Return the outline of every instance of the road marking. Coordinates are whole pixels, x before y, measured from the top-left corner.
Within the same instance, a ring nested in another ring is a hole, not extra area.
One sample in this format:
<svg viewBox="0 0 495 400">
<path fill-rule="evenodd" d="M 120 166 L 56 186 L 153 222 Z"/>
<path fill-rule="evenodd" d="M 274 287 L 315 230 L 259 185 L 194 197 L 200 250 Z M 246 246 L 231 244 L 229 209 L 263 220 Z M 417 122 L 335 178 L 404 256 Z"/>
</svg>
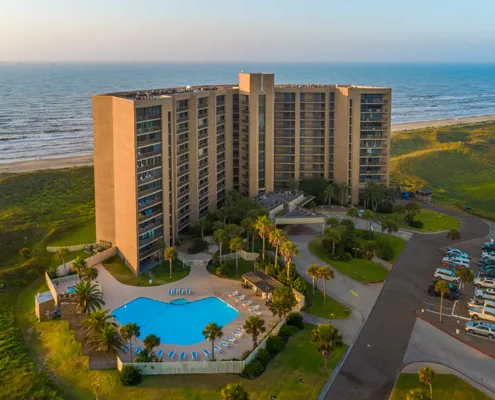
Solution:
<svg viewBox="0 0 495 400">
<path fill-rule="evenodd" d="M 350 289 L 350 293 L 354 296 L 357 297 L 358 295 L 358 293 L 352 289 Z"/>
</svg>

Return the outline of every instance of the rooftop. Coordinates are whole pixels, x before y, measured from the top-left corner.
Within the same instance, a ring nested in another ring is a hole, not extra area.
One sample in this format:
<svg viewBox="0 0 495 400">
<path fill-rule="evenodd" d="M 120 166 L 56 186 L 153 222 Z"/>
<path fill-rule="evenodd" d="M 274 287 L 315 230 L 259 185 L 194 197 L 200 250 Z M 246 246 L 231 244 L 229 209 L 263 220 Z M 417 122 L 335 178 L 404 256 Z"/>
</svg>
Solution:
<svg viewBox="0 0 495 400">
<path fill-rule="evenodd" d="M 260 271 L 254 270 L 253 271 L 243 274 L 242 277 L 245 280 L 255 286 L 261 291 L 265 293 L 269 293 L 273 292 L 277 288 L 283 286 L 283 284 L 272 277 Z"/>
<path fill-rule="evenodd" d="M 279 192 L 267 193 L 259 195 L 257 199 L 261 205 L 269 211 L 274 209 L 281 204 L 288 203 L 293 201 L 302 195 L 303 195 L 303 191 L 293 191 L 287 190 L 289 191 Z"/>
<path fill-rule="evenodd" d="M 45 291 L 47 292 L 38 293 L 36 296 L 37 303 L 40 304 L 50 301 L 52 301 L 54 300 L 52 295 L 50 291 Z"/>
</svg>

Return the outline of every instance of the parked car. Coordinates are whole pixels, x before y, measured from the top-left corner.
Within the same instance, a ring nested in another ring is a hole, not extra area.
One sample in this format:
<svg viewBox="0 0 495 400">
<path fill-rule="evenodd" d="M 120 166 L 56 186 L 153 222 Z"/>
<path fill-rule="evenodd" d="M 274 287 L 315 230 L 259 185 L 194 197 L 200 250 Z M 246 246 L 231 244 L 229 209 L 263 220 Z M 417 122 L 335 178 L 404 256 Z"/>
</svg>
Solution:
<svg viewBox="0 0 495 400">
<path fill-rule="evenodd" d="M 449 261 L 461 266 L 465 267 L 470 268 L 470 265 L 468 260 L 459 258 L 457 257 L 445 257 L 442 259 L 442 263 L 443 262 Z"/>
<path fill-rule="evenodd" d="M 446 256 L 450 258 L 457 258 L 465 260 L 466 260 L 468 263 L 471 259 L 468 254 L 464 253 L 462 254 L 455 252 L 448 252 Z"/>
<path fill-rule="evenodd" d="M 446 260 L 448 261 L 442 261 L 441 266 L 442 267 L 450 269 L 456 269 L 463 268 L 463 266 L 459 264 L 452 261 Z"/>
<path fill-rule="evenodd" d="M 455 284 L 449 283 L 449 285 L 450 291 L 446 294 L 444 296 L 446 299 L 454 301 L 459 299 L 459 295 L 460 293 L 459 289 Z M 428 293 L 430 296 L 439 297 L 441 296 L 440 292 L 436 291 L 436 287 L 435 286 L 436 282 L 433 283 L 433 284 L 428 287 Z"/>
<path fill-rule="evenodd" d="M 480 266 L 479 269 L 480 271 L 484 271 L 488 272 L 491 271 L 495 271 L 495 265 L 486 265 L 484 266 Z"/>
<path fill-rule="evenodd" d="M 495 339 L 495 324 L 490 323 L 481 321 L 468 321 L 466 324 L 465 329 L 468 333 L 472 334 L 476 334 L 487 337 L 491 339 Z"/>
<path fill-rule="evenodd" d="M 473 306 L 468 308 L 468 313 L 471 318 L 475 320 L 480 319 L 482 319 L 490 321 L 495 321 L 495 308 L 484 307 L 480 306 Z"/>
<path fill-rule="evenodd" d="M 456 276 L 456 275 L 455 271 L 443 268 L 437 268 L 433 276 L 436 280 L 444 280 L 448 282 L 454 282 L 458 284 L 459 284 L 460 280 L 460 278 Z"/>
<path fill-rule="evenodd" d="M 465 257 L 469 257 L 467 253 L 455 248 L 453 248 L 447 247 L 445 250 L 445 254 L 454 253 L 452 254 L 464 255 Z"/>
<path fill-rule="evenodd" d="M 472 299 L 468 301 L 468 307 L 475 306 L 482 306 L 491 308 L 495 308 L 495 301 L 486 300 L 480 299 Z"/>
<path fill-rule="evenodd" d="M 495 266 L 495 260 L 481 260 L 477 262 L 478 266 Z"/>
<path fill-rule="evenodd" d="M 486 300 L 495 300 L 495 289 L 478 289 L 476 290 L 475 291 L 475 297 L 478 298 Z"/>
<path fill-rule="evenodd" d="M 491 270 L 486 271 L 484 270 L 480 270 L 479 275 L 479 277 L 494 278 L 495 278 L 495 271 Z"/>
<path fill-rule="evenodd" d="M 495 279 L 494 279 L 482 277 L 480 278 L 475 278 L 474 280 L 474 284 L 476 287 L 491 288 L 495 288 Z"/>
<path fill-rule="evenodd" d="M 483 246 L 482 245 L 482 250 L 485 251 L 491 251 L 495 250 L 495 242 L 491 242 L 485 242 Z"/>
</svg>

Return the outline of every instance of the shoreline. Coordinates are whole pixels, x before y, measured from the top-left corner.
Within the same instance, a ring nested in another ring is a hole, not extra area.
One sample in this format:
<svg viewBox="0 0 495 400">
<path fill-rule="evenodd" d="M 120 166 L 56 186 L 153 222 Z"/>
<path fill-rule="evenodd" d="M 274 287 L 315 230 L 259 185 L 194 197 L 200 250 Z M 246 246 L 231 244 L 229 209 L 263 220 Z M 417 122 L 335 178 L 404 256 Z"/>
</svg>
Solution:
<svg viewBox="0 0 495 400">
<path fill-rule="evenodd" d="M 0 174 L 7 173 L 16 173 L 29 172 L 41 170 L 60 169 L 82 166 L 89 166 L 93 165 L 93 154 L 66 157 L 38 159 L 34 160 L 18 161 L 7 163 L 0 163 Z M 421 121 L 392 124 L 391 130 L 393 135 L 394 133 L 419 129 L 448 126 L 471 124 L 485 122 L 495 121 L 495 114 L 490 115 L 476 116 L 455 118 L 431 121 Z"/>
</svg>

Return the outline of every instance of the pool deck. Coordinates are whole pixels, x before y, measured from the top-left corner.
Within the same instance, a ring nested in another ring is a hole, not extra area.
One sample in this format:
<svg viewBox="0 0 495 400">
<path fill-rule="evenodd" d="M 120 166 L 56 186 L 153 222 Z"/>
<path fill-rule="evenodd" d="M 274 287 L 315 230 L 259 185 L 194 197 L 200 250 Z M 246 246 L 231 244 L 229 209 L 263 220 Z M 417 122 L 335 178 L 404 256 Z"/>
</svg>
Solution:
<svg viewBox="0 0 495 400">
<path fill-rule="evenodd" d="M 227 341 L 225 337 L 232 336 L 234 331 L 239 331 L 244 322 L 250 315 L 248 307 L 244 306 L 233 297 L 227 295 L 236 290 L 241 294 L 245 295 L 245 300 L 252 300 L 254 305 L 259 305 L 259 310 L 262 314 L 267 331 L 276 325 L 277 321 L 265 304 L 265 300 L 253 294 L 252 290 L 242 288 L 241 282 L 217 277 L 209 273 L 204 266 L 192 267 L 188 276 L 179 281 L 159 286 L 145 287 L 125 285 L 116 280 L 100 263 L 96 267 L 99 273 L 98 278 L 106 303 L 105 307 L 113 311 L 117 308 L 139 297 L 145 297 L 169 303 L 179 298 L 183 298 L 192 301 L 214 296 L 219 298 L 238 310 L 238 316 L 223 328 L 224 337 L 214 342 L 217 346 L 222 347 L 218 342 Z M 164 353 L 161 361 L 168 361 L 167 356 L 170 351 L 175 351 L 175 360 L 178 361 L 181 352 L 187 352 L 186 361 L 191 361 L 191 352 L 197 352 L 199 360 L 205 360 L 203 349 L 211 350 L 211 342 L 205 340 L 197 344 L 186 346 L 162 344 L 155 351 L 162 349 Z M 215 351 L 215 359 L 223 359 L 240 358 L 245 351 L 252 350 L 253 344 L 251 335 L 246 335 L 236 340 L 229 348 L 225 348 L 222 352 Z M 168 292 L 170 288 L 189 288 L 193 291 L 191 295 L 182 295 L 170 296 Z M 133 349 L 143 346 L 141 340 L 133 340 Z M 120 357 L 123 361 L 130 361 L 129 355 L 121 352 Z M 180 327 L 170 326 L 170 329 L 180 329 Z M 263 338 L 259 336 L 258 341 Z"/>
</svg>

